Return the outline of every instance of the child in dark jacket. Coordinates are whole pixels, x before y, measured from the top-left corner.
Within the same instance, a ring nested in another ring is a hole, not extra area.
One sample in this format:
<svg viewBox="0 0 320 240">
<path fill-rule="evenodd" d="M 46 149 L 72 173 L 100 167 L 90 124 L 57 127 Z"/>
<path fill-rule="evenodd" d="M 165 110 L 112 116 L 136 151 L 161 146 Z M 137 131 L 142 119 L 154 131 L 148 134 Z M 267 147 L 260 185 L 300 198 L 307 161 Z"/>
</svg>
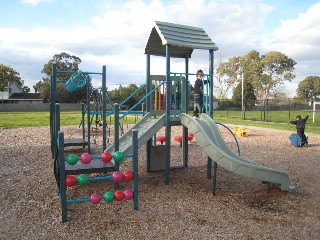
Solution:
<svg viewBox="0 0 320 240">
<path fill-rule="evenodd" d="M 299 114 L 297 117 L 296 115 L 296 120 L 290 121 L 288 122 L 295 125 L 296 125 L 297 134 L 301 137 L 301 142 L 304 144 L 308 144 L 307 138 L 304 132 L 305 128 L 306 121 L 308 120 L 309 116 L 308 114 L 305 118 L 301 118 L 301 117 Z"/>
</svg>

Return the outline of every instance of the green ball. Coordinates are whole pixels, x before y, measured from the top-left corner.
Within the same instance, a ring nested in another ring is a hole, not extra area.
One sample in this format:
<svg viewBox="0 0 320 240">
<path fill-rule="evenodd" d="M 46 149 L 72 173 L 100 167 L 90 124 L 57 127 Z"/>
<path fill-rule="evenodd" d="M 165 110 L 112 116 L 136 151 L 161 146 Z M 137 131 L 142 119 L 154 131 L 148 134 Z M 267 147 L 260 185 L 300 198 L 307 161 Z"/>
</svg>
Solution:
<svg viewBox="0 0 320 240">
<path fill-rule="evenodd" d="M 115 161 L 122 161 L 124 157 L 124 156 L 123 152 L 118 151 L 114 153 L 113 157 Z"/>
<path fill-rule="evenodd" d="M 77 155 L 75 154 L 70 154 L 68 155 L 66 160 L 69 165 L 75 165 L 78 161 L 79 159 Z"/>
<path fill-rule="evenodd" d="M 77 183 L 80 185 L 86 185 L 89 181 L 89 177 L 85 174 L 80 174 L 77 178 Z"/>
<path fill-rule="evenodd" d="M 111 192 L 107 192 L 102 196 L 104 197 L 102 197 L 105 202 L 109 203 L 113 201 L 114 199 L 114 194 Z"/>
</svg>

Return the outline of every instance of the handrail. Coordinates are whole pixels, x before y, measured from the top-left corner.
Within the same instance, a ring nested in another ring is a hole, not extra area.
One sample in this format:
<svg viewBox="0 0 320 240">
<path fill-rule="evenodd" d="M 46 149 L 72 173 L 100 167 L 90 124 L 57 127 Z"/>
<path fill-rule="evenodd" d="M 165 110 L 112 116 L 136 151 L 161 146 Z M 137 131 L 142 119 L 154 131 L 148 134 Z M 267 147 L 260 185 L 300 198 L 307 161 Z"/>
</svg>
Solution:
<svg viewBox="0 0 320 240">
<path fill-rule="evenodd" d="M 215 123 L 224 127 L 231 133 L 235 140 L 237 145 L 238 151 L 238 156 L 240 156 L 240 149 L 239 144 L 236 137 L 230 128 L 223 124 L 219 122 L 215 122 Z"/>
<path fill-rule="evenodd" d="M 146 86 L 147 86 L 147 84 L 143 84 L 131 94 L 123 101 L 119 104 L 119 107 L 123 105 L 125 103 L 138 92 L 143 88 Z"/>
<path fill-rule="evenodd" d="M 153 93 L 161 86 L 166 82 L 164 82 L 160 84 L 147 94 L 142 98 L 133 106 L 125 113 L 122 115 L 120 119 L 124 117 L 130 113 L 132 109 L 133 109 L 148 97 Z"/>
</svg>

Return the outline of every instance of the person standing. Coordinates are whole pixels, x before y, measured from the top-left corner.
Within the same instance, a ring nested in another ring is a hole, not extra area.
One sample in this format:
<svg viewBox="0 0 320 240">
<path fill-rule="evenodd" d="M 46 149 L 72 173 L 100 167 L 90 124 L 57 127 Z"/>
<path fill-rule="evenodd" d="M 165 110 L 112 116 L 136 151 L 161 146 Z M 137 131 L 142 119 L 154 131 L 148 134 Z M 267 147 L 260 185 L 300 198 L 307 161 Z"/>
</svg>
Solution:
<svg viewBox="0 0 320 240">
<path fill-rule="evenodd" d="M 198 70 L 196 74 L 196 78 L 197 78 L 194 85 L 194 105 L 193 116 L 194 118 L 198 118 L 200 113 L 202 112 L 203 98 L 203 84 L 206 84 L 210 81 L 206 80 L 203 80 L 203 72 L 200 68 L 200 70 Z"/>
</svg>

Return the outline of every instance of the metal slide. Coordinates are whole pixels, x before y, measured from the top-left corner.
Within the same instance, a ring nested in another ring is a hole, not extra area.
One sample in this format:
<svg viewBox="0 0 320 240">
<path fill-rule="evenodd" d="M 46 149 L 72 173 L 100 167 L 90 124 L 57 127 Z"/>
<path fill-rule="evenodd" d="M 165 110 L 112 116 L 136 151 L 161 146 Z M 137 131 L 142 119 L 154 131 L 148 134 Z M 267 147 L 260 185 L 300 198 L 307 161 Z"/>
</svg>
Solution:
<svg viewBox="0 0 320 240">
<path fill-rule="evenodd" d="M 165 114 L 159 117 L 160 118 L 155 118 L 150 114 L 152 113 L 148 113 L 141 119 L 131 128 L 122 136 L 120 137 L 119 142 L 119 151 L 123 152 L 125 154 L 131 154 L 132 152 L 132 130 L 137 128 L 138 132 L 138 148 L 139 148 L 143 145 L 157 133 L 165 124 L 166 118 L 165 119 Z M 114 144 L 113 144 L 108 147 L 107 147 L 106 151 L 111 153 L 112 155 L 115 151 L 114 146 Z M 125 159 L 122 161 L 118 163 L 121 164 Z"/>
<path fill-rule="evenodd" d="M 201 119 L 194 119 L 187 114 L 182 113 L 181 116 L 181 123 L 189 129 L 195 136 L 198 143 L 206 154 L 220 166 L 227 170 L 235 173 L 239 175 L 270 183 L 273 186 L 279 188 L 283 191 L 288 191 L 294 187 L 289 185 L 289 177 L 287 172 L 266 167 L 266 166 L 250 161 L 239 156 L 232 152 L 223 139 L 217 126 L 211 117 L 205 114 L 201 114 Z"/>
</svg>

